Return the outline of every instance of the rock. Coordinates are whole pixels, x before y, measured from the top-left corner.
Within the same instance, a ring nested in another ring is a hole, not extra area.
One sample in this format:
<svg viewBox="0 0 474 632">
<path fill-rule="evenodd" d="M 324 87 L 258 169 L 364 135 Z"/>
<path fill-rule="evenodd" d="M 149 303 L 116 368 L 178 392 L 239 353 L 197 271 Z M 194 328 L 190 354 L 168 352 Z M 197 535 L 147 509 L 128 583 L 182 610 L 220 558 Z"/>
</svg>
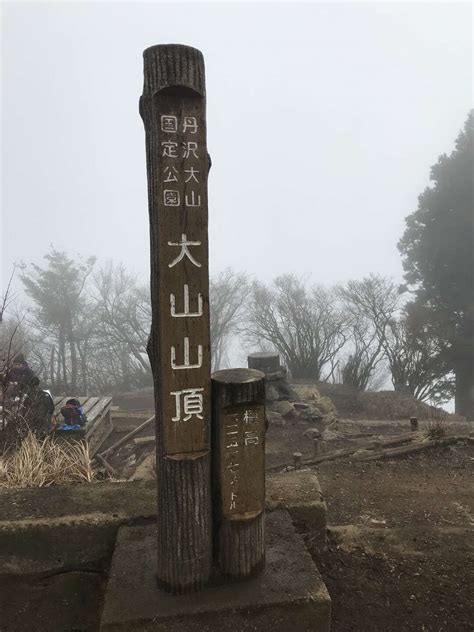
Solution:
<svg viewBox="0 0 474 632">
<path fill-rule="evenodd" d="M 281 399 L 286 399 L 292 401 L 298 401 L 301 399 L 297 392 L 293 388 L 286 380 L 284 380 L 275 383 L 279 385 L 278 386 L 279 391 Z"/>
<path fill-rule="evenodd" d="M 273 384 L 266 383 L 266 401 L 271 402 L 275 401 L 279 399 L 279 393 L 278 391 Z"/>
<path fill-rule="evenodd" d="M 337 424 L 337 420 L 336 416 L 332 413 L 323 416 L 323 421 L 326 426 L 327 426 L 334 423 L 334 421 L 336 426 Z"/>
<path fill-rule="evenodd" d="M 285 421 L 280 413 L 271 410 L 267 410 L 266 412 L 266 416 L 269 424 L 272 425 L 279 426 L 283 426 L 285 425 Z"/>
<path fill-rule="evenodd" d="M 309 404 L 305 402 L 294 402 L 293 405 L 295 409 L 300 410 L 304 410 L 309 409 Z"/>
<path fill-rule="evenodd" d="M 322 396 L 317 401 L 317 406 L 320 411 L 325 415 L 331 414 L 335 415 L 337 411 L 331 399 L 326 396 Z"/>
<path fill-rule="evenodd" d="M 322 434 L 321 436 L 324 441 L 330 441 L 334 440 L 339 439 L 338 435 L 331 431 L 327 429 L 325 429 Z"/>
<path fill-rule="evenodd" d="M 266 373 L 265 376 L 265 380 L 270 382 L 272 381 L 285 380 L 286 378 L 286 369 L 282 367 L 280 370 L 272 373 Z"/>
<path fill-rule="evenodd" d="M 312 420 L 319 421 L 323 420 L 324 416 L 321 411 L 318 408 L 314 407 L 310 409 L 309 414 L 309 415 Z"/>
<path fill-rule="evenodd" d="M 131 477 L 131 480 L 151 480 L 156 479 L 156 454 L 157 453 L 153 452 L 146 456 L 144 460 L 139 464 L 134 473 Z"/>
<path fill-rule="evenodd" d="M 310 411 L 308 410 L 299 410 L 295 409 L 295 412 L 299 415 L 300 419 L 309 421 L 311 419 L 310 416 Z"/>
<path fill-rule="evenodd" d="M 278 413 L 284 417 L 290 415 L 294 413 L 294 408 L 292 404 L 285 400 L 280 401 L 276 401 L 271 404 L 271 410 Z"/>
<path fill-rule="evenodd" d="M 320 411 L 316 408 L 311 408 L 299 412 L 302 419 L 305 419 L 309 421 L 319 421 L 323 420 L 323 416 Z"/>
<path fill-rule="evenodd" d="M 321 434 L 319 430 L 315 428 L 310 428 L 303 432 L 304 436 L 312 440 L 321 436 Z"/>
</svg>

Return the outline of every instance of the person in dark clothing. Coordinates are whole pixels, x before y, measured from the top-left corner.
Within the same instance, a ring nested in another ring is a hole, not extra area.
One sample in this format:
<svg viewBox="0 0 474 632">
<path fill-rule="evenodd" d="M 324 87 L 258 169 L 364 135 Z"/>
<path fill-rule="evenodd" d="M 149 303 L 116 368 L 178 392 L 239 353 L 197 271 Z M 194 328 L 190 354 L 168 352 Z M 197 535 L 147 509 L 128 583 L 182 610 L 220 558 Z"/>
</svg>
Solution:
<svg viewBox="0 0 474 632">
<path fill-rule="evenodd" d="M 11 368 L 7 373 L 7 381 L 9 384 L 9 389 L 12 396 L 17 396 L 25 393 L 36 376 L 26 360 L 23 354 L 19 353 L 14 357 Z"/>
<path fill-rule="evenodd" d="M 54 404 L 53 399 L 49 391 L 39 388 L 40 382 L 36 376 L 30 380 L 28 394 L 23 405 L 25 419 L 30 430 L 39 438 L 43 438 L 49 434 L 52 428 L 51 423 L 52 416 L 54 412 Z"/>
</svg>

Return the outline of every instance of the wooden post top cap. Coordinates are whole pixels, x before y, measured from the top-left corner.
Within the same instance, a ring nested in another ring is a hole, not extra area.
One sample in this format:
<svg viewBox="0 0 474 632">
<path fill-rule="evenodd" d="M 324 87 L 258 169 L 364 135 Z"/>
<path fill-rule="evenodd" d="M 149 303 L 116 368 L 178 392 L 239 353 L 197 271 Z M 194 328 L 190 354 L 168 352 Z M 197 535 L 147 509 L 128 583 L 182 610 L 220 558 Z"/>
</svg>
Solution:
<svg viewBox="0 0 474 632">
<path fill-rule="evenodd" d="M 150 96 L 161 90 L 178 86 L 189 89 L 205 97 L 205 74 L 203 54 L 197 49 L 189 46 L 178 44 L 160 44 L 145 49 L 143 53 L 144 65 L 144 81 L 143 96 Z"/>
<path fill-rule="evenodd" d="M 227 383 L 240 384 L 254 382 L 261 380 L 265 378 L 265 374 L 261 371 L 255 369 L 241 368 L 235 368 L 233 369 L 227 369 L 214 372 L 211 377 L 213 381 L 226 384 Z"/>
<path fill-rule="evenodd" d="M 143 57 L 145 58 L 156 54 L 157 53 L 166 55 L 167 54 L 186 53 L 202 57 L 202 52 L 198 49 L 191 46 L 181 44 L 171 43 L 169 44 L 159 44 L 148 47 L 143 51 Z"/>
</svg>

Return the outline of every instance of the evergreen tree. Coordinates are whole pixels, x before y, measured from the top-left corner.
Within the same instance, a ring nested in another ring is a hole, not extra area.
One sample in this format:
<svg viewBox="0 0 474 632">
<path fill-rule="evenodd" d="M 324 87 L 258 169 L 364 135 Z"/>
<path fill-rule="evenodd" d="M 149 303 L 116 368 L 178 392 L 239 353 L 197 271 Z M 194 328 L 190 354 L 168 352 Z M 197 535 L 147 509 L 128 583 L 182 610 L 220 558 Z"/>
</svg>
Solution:
<svg viewBox="0 0 474 632">
<path fill-rule="evenodd" d="M 80 317 L 86 308 L 86 303 L 83 293 L 86 280 L 96 259 L 91 258 L 84 262 L 80 259 L 76 262 L 63 253 L 52 248 L 45 258 L 48 266 L 43 268 L 33 263 L 30 269 L 26 268 L 21 276 L 26 292 L 35 302 L 35 325 L 42 335 L 51 339 L 56 353 L 51 353 L 51 364 L 48 373 L 52 382 L 51 386 L 59 390 L 76 392 L 79 381 L 79 363 L 77 325 Z"/>
<path fill-rule="evenodd" d="M 429 315 L 430 327 L 434 335 L 444 342 L 441 352 L 449 370 L 455 374 L 455 391 L 456 413 L 470 417 L 474 415 L 474 274 L 473 157 L 474 111 L 471 111 L 464 127 L 456 140 L 455 148 L 450 155 L 443 154 L 431 170 L 432 186 L 427 187 L 419 197 L 418 209 L 406 218 L 406 229 L 399 243 L 399 249 L 402 255 L 406 281 L 415 287 L 417 304 L 424 307 Z"/>
</svg>

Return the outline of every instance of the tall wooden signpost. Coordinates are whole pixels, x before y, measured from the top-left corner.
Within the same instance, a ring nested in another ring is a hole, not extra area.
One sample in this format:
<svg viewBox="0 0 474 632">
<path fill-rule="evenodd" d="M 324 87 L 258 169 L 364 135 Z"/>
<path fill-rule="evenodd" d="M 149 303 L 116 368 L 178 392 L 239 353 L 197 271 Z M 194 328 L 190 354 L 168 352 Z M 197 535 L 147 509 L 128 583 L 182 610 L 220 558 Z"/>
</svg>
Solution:
<svg viewBox="0 0 474 632">
<path fill-rule="evenodd" d="M 161 588 L 176 594 L 199 589 L 209 579 L 212 562 L 211 489 L 211 392 L 209 319 L 207 157 L 204 65 L 202 54 L 194 48 L 177 45 L 162 45 L 146 49 L 144 53 L 144 87 L 139 110 L 145 124 L 150 228 L 152 325 L 148 349 L 154 379 L 156 420 L 158 515 L 158 583 Z M 265 398 L 264 373 L 249 368 L 217 372 L 213 378 L 213 509 L 214 549 L 216 565 L 223 574 L 242 579 L 253 575 L 263 568 L 265 557 L 264 521 L 264 470 Z"/>
<path fill-rule="evenodd" d="M 140 113 L 145 125 L 151 250 L 151 281 L 152 325 L 148 349 L 154 379 L 157 445 L 158 529 L 158 581 L 160 586 L 174 594 L 198 589 L 209 578 L 211 566 L 210 435 L 210 352 L 209 319 L 208 230 L 206 119 L 204 64 L 202 54 L 196 49 L 179 45 L 164 45 L 147 48 L 144 53 L 144 86 L 140 104 Z"/>
</svg>

